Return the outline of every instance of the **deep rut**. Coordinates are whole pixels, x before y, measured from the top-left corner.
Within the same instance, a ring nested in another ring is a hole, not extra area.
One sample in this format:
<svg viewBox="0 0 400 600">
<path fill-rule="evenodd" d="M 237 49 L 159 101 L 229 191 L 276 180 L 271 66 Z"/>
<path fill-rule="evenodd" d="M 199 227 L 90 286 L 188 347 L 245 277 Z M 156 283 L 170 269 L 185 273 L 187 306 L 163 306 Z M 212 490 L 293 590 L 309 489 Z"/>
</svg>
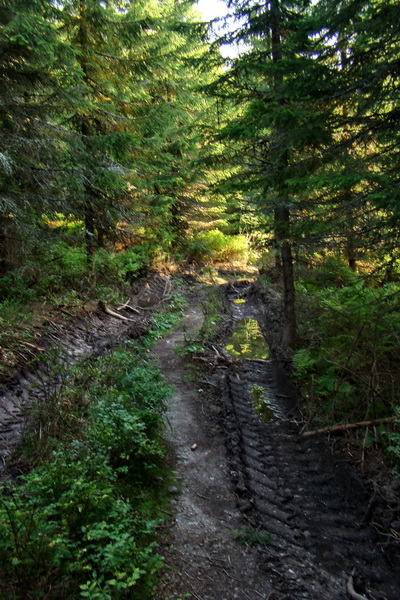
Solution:
<svg viewBox="0 0 400 600">
<path fill-rule="evenodd" d="M 144 308 L 142 313 L 124 310 L 119 313 L 130 320 L 124 320 L 112 317 L 99 310 L 94 313 L 68 320 L 50 321 L 47 326 L 48 331 L 38 338 L 38 343 L 46 349 L 30 364 L 25 365 L 21 370 L 15 372 L 9 380 L 0 386 L 0 479 L 8 476 L 6 466 L 20 438 L 21 434 L 29 419 L 30 408 L 35 404 L 44 402 L 62 386 L 65 374 L 71 366 L 86 357 L 100 354 L 117 345 L 122 339 L 140 337 L 149 325 L 149 311 L 165 298 L 170 285 L 169 278 L 154 274 L 138 286 L 138 293 L 130 297 L 131 303 Z"/>
<path fill-rule="evenodd" d="M 360 478 L 345 456 L 333 452 L 323 437 L 305 438 L 300 435 L 297 393 L 277 360 L 225 360 L 212 375 L 202 373 L 214 391 L 212 400 L 185 378 L 185 359 L 173 352 L 190 330 L 189 326 L 163 340 L 157 351 L 161 366 L 177 389 L 175 405 L 170 408 L 171 442 L 174 446 L 182 489 L 175 501 L 175 512 L 168 524 L 175 549 L 167 549 L 167 568 L 158 600 L 187 597 L 203 600 L 245 600 L 259 598 L 266 600 L 343 600 L 347 599 L 346 580 L 355 568 L 355 589 L 370 600 L 398 600 L 400 596 L 399 540 L 390 524 L 396 517 L 385 499 L 376 494 L 372 486 Z M 103 351 L 129 336 L 138 337 L 146 326 L 148 312 L 141 315 L 126 313 L 133 321 L 123 322 L 101 313 L 72 324 L 53 324 L 45 346 L 58 345 L 61 349 L 57 364 L 62 367 L 90 354 Z M 13 448 L 26 421 L 26 411 L 33 402 L 41 402 L 60 385 L 59 374 L 55 376 L 50 363 L 43 362 L 35 369 L 27 368 L 16 375 L 0 397 L 0 470 Z M 255 317 L 268 338 L 275 311 L 266 311 L 266 301 L 259 302 L 250 283 L 226 287 L 231 325 L 244 317 Z M 272 423 L 264 423 L 254 409 L 253 386 L 263 390 L 278 419 Z M 156 303 L 165 297 L 168 280 L 156 276 L 142 290 L 143 308 L 149 301 Z M 233 530 L 268 533 L 269 542 L 255 550 L 233 538 Z M 197 312 L 186 312 L 192 326 L 201 323 L 196 292 Z M 233 303 L 238 297 L 248 300 L 242 304 Z M 225 354 L 222 346 L 217 348 L 220 357 Z"/>
<path fill-rule="evenodd" d="M 323 438 L 305 438 L 300 435 L 296 417 L 296 391 L 291 389 L 274 359 L 267 361 L 235 360 L 219 379 L 222 411 L 221 416 L 230 466 L 231 479 L 238 499 L 238 506 L 246 519 L 254 526 L 270 534 L 273 543 L 260 553 L 264 571 L 270 574 L 274 587 L 291 599 L 348 599 L 345 583 L 350 573 L 355 569 L 355 587 L 368 598 L 375 599 L 398 600 L 400 596 L 399 544 L 394 548 L 388 543 L 391 539 L 388 524 L 394 517 L 383 500 L 376 497 L 371 486 L 360 478 L 344 456 L 334 453 Z M 255 410 L 251 390 L 254 385 L 264 388 L 267 398 L 283 417 L 273 424 L 264 424 Z M 256 303 L 232 304 L 235 297 L 246 298 L 250 288 L 227 290 L 234 322 L 248 316 L 256 317 L 265 330 L 265 324 Z M 378 533 L 378 527 L 386 528 L 386 536 Z"/>
</svg>

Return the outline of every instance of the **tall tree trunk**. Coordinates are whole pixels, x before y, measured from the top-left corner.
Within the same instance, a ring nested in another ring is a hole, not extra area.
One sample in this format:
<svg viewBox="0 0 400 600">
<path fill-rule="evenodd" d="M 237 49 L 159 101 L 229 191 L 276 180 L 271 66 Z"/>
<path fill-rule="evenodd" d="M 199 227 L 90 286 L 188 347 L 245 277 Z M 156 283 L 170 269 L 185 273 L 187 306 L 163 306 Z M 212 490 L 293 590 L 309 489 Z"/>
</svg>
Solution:
<svg viewBox="0 0 400 600">
<path fill-rule="evenodd" d="M 280 250 L 282 281 L 283 281 L 284 315 L 283 331 L 281 345 L 284 350 L 291 348 L 295 345 L 296 337 L 295 289 L 294 284 L 293 264 L 292 247 L 290 241 L 290 212 L 285 203 L 285 199 L 281 198 L 281 203 L 275 210 L 275 237 Z"/>
<path fill-rule="evenodd" d="M 91 204 L 89 194 L 87 194 L 85 205 L 85 215 L 84 219 L 85 225 L 85 235 L 86 255 L 88 268 L 91 269 L 93 265 L 93 260 L 95 248 L 95 216 L 93 208 Z"/>
<path fill-rule="evenodd" d="M 290 239 L 290 216 L 288 192 L 284 178 L 289 161 L 289 157 L 284 145 L 284 131 L 279 125 L 275 131 L 276 145 L 279 156 L 276 166 L 277 171 L 281 172 L 282 180 L 279 184 L 279 193 L 274 215 L 274 224 L 275 240 L 280 252 L 280 261 L 276 260 L 276 264 L 280 264 L 283 283 L 284 309 L 284 320 L 281 347 L 285 350 L 294 346 L 296 339 L 296 325 L 295 296 L 292 249 Z M 274 64 L 278 66 L 282 59 L 282 46 L 280 28 L 280 0 L 272 0 L 270 4 L 271 10 L 271 27 L 272 59 Z M 278 95 L 278 102 L 283 103 L 279 96 L 282 85 L 282 74 L 277 71 L 274 75 L 274 91 Z"/>
<path fill-rule="evenodd" d="M 85 240 L 87 263 L 89 270 L 93 265 L 93 259 L 95 247 L 95 214 L 91 200 L 91 192 L 90 185 L 87 183 L 84 188 L 85 191 L 84 208 Z M 80 0 L 79 7 L 79 30 L 78 34 L 81 53 L 80 60 L 80 65 L 84 74 L 84 82 L 90 87 L 87 56 L 87 46 L 88 42 L 87 31 L 87 25 L 86 0 Z M 89 138 L 91 133 L 88 118 L 83 114 L 81 118 L 81 133 L 84 140 Z"/>
<path fill-rule="evenodd" d="M 347 224 L 346 234 L 345 253 L 349 268 L 355 271 L 357 266 L 356 261 L 356 255 L 355 234 L 353 224 L 354 221 L 353 216 L 353 211 L 351 207 L 352 194 L 350 187 L 346 193 L 343 202 L 344 207 L 347 203 L 350 206 L 349 211 L 348 219 L 346 219 L 346 226 Z M 348 65 L 347 44 L 345 40 L 341 39 L 338 44 L 340 56 L 340 65 L 342 70 L 345 71 Z M 347 121 L 348 117 L 348 112 L 346 102 L 345 100 L 342 106 L 342 114 L 344 123 L 343 136 L 346 140 L 350 135 L 349 129 Z"/>
<path fill-rule="evenodd" d="M 0 217 L 0 277 L 6 274 L 10 267 L 11 260 L 11 250 L 9 236 L 8 227 L 11 221 L 11 218 L 4 215 Z"/>
</svg>

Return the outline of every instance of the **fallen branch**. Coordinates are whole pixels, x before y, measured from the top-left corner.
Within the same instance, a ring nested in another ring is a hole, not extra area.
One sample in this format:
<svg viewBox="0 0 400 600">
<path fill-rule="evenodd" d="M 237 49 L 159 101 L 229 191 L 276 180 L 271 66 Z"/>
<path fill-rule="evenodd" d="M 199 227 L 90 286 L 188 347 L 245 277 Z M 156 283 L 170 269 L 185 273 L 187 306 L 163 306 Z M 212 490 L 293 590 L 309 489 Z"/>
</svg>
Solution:
<svg viewBox="0 0 400 600">
<path fill-rule="evenodd" d="M 267 363 L 272 362 L 272 359 L 268 359 L 254 358 L 248 358 L 244 360 L 249 360 L 249 361 L 263 364 Z"/>
<path fill-rule="evenodd" d="M 28 347 L 40 352 L 44 352 L 46 348 L 42 348 L 34 345 L 28 342 L 21 340 L 17 340 L 19 344 L 21 344 Z"/>
<path fill-rule="evenodd" d="M 353 423 L 348 423 L 334 426 L 326 427 L 311 431 L 308 431 L 301 434 L 303 437 L 307 437 L 316 435 L 322 433 L 334 433 L 350 429 L 354 429 L 371 426 L 384 423 L 388 423 L 393 422 L 399 419 L 398 415 L 393 417 L 381 418 L 381 419 L 365 421 Z"/>
<path fill-rule="evenodd" d="M 107 306 L 107 305 L 106 301 L 100 300 L 98 304 L 99 309 L 109 315 L 124 321 L 134 322 L 134 320 L 124 316 L 114 311 L 110 310 Z"/>
<path fill-rule="evenodd" d="M 349 595 L 352 600 L 369 600 L 364 596 L 355 592 L 353 582 L 354 568 L 353 571 L 349 577 L 347 583 L 347 591 Z"/>
<path fill-rule="evenodd" d="M 135 313 L 140 314 L 140 310 L 137 308 L 130 305 L 126 305 L 126 307 L 125 308 L 130 310 Z"/>
<path fill-rule="evenodd" d="M 217 385 L 207 380 L 203 379 L 199 380 L 199 383 L 203 383 L 211 386 L 217 389 L 219 389 Z"/>
<path fill-rule="evenodd" d="M 128 300 L 122 305 L 116 308 L 118 309 L 115 310 L 119 311 L 125 309 L 128 305 L 130 301 L 130 298 L 128 298 Z"/>
<path fill-rule="evenodd" d="M 128 299 L 126 303 L 121 306 L 117 307 L 116 311 L 122 311 L 120 310 L 128 309 L 132 311 L 133 312 L 140 314 L 140 310 L 139 309 L 132 306 L 129 303 L 130 300 Z"/>
</svg>

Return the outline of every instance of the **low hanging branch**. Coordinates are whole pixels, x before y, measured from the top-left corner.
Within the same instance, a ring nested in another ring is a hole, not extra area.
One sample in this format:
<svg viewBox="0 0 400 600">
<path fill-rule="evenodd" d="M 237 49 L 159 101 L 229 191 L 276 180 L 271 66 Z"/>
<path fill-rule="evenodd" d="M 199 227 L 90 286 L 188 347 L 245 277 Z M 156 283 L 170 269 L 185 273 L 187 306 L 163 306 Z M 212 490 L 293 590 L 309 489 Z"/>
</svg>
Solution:
<svg viewBox="0 0 400 600">
<path fill-rule="evenodd" d="M 305 437 L 313 436 L 322 433 L 334 433 L 351 429 L 355 429 L 364 427 L 373 426 L 378 424 L 394 422 L 399 419 L 399 416 L 390 417 L 373 420 L 350 423 L 322 428 L 315 430 L 302 433 L 302 436 Z"/>
</svg>

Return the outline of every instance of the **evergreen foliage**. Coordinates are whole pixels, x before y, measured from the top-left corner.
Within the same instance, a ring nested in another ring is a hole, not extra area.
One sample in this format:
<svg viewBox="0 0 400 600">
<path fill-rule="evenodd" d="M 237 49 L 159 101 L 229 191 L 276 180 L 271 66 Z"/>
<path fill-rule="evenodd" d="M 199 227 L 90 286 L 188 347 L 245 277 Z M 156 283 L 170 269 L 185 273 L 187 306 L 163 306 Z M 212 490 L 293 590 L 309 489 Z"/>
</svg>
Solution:
<svg viewBox="0 0 400 600">
<path fill-rule="evenodd" d="M 398 405 L 395 342 L 398 338 L 399 242 L 399 33 L 400 5 L 394 0 L 264 0 L 228 0 L 231 26 L 217 40 L 197 18 L 193 0 L 67 0 L 55 3 L 44 0 L 0 0 L 0 313 L 3 364 L 16 366 L 15 337 L 29 343 L 32 332 L 20 316 L 24 304 L 49 297 L 55 304 L 102 296 L 115 297 L 115 282 L 126 294 L 132 281 L 157 259 L 169 257 L 204 268 L 210 262 L 248 261 L 253 249 L 263 253 L 263 272 L 283 293 L 284 321 L 280 348 L 289 355 L 295 349 L 294 364 L 319 412 L 325 408 L 331 419 L 380 415 Z M 123 408 L 115 410 L 115 423 L 122 422 L 142 440 L 142 430 Z M 217 45 L 234 43 L 239 51 L 224 62 Z M 13 309 L 20 323 L 13 325 L 10 316 Z M 110 418 L 104 405 L 103 423 Z"/>
</svg>

